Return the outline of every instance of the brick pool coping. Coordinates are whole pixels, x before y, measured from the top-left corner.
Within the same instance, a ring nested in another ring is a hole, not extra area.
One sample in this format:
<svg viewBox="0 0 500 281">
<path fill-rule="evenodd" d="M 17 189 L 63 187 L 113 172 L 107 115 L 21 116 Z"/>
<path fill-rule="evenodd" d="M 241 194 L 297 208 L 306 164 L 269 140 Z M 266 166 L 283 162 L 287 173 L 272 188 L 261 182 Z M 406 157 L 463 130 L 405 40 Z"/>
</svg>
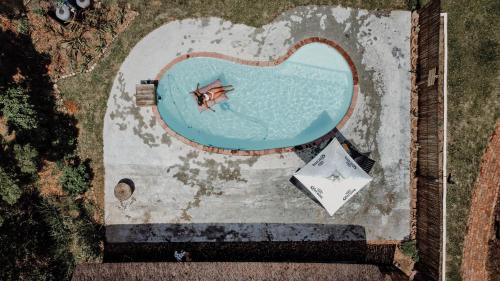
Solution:
<svg viewBox="0 0 500 281">
<path fill-rule="evenodd" d="M 340 45 L 333 41 L 322 37 L 311 37 L 302 40 L 293 45 L 286 53 L 277 59 L 272 61 L 257 61 L 245 60 L 213 52 L 194 52 L 177 57 L 160 70 L 155 79 L 158 80 L 171 68 L 176 64 L 184 60 L 195 57 L 208 57 L 222 59 L 241 64 L 265 67 L 278 65 L 282 63 L 303 46 L 312 43 L 323 43 L 337 50 L 347 62 L 353 76 L 353 93 L 348 111 L 337 125 L 324 135 L 308 143 L 295 146 L 260 150 L 235 150 L 203 145 L 194 141 L 190 140 L 171 129 L 162 118 L 155 104 L 151 107 L 154 115 L 166 132 L 184 143 L 204 151 L 228 155 L 247 156 L 257 156 L 269 154 L 291 152 L 319 144 L 333 137 L 338 128 L 343 127 L 352 114 L 356 103 L 359 89 L 359 83 L 357 70 L 352 60 L 348 54 Z"/>
</svg>

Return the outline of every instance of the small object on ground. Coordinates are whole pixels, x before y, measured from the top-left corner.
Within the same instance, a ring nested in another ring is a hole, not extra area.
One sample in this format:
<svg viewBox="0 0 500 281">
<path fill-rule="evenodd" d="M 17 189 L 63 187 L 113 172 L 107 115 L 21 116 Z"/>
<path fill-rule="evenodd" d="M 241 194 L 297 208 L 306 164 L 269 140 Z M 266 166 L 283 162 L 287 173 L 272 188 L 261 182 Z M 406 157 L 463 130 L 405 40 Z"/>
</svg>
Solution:
<svg viewBox="0 0 500 281">
<path fill-rule="evenodd" d="M 142 80 L 141 79 L 140 84 L 155 84 L 153 85 L 158 86 L 158 80 L 146 79 L 147 80 Z"/>
<path fill-rule="evenodd" d="M 114 193 L 115 197 L 120 201 L 124 201 L 130 198 L 133 192 L 133 187 L 129 184 L 123 181 L 121 181 L 115 186 Z"/>
<path fill-rule="evenodd" d="M 82 9 L 88 8 L 91 4 L 91 0 L 75 0 L 77 6 Z"/>
<path fill-rule="evenodd" d="M 447 183 L 450 184 L 455 184 L 455 182 L 452 178 L 452 176 L 450 172 L 447 176 Z"/>
<path fill-rule="evenodd" d="M 188 262 L 191 261 L 190 257 L 190 253 L 183 250 L 179 250 L 181 251 L 175 251 L 174 254 L 175 259 L 179 262 L 183 262 L 184 261 Z"/>
<path fill-rule="evenodd" d="M 55 6 L 55 14 L 57 18 L 58 19 L 64 22 L 70 21 L 71 15 L 70 7 L 65 4 L 60 4 Z"/>
<path fill-rule="evenodd" d="M 434 85 L 436 80 L 437 79 L 439 75 L 436 74 L 436 69 L 435 67 L 431 69 L 430 69 L 428 73 L 428 81 L 427 86 L 429 87 Z"/>
<path fill-rule="evenodd" d="M 153 80 L 147 80 L 145 81 L 150 81 L 152 83 L 144 83 L 141 80 L 141 84 L 137 84 L 136 87 L 136 105 L 139 106 L 149 106 L 156 105 L 156 85 Z"/>
</svg>

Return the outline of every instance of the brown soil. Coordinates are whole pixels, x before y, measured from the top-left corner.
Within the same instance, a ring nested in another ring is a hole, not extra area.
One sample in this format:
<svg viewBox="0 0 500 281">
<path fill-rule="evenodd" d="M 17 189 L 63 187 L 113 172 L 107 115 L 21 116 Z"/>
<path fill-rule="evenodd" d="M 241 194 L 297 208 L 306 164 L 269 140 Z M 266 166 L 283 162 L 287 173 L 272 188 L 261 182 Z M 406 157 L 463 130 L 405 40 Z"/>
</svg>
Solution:
<svg viewBox="0 0 500 281">
<path fill-rule="evenodd" d="M 395 249 L 394 258 L 394 265 L 407 275 L 410 276 L 412 272 L 414 265 L 414 264 L 413 260 L 409 257 L 403 254 L 399 247 Z"/>
<path fill-rule="evenodd" d="M 40 179 L 39 181 L 40 187 L 40 193 L 45 196 L 54 196 L 52 195 L 59 196 L 64 195 L 64 194 L 59 183 L 59 179 L 61 175 L 61 173 L 54 162 L 44 161 L 41 169 L 38 174 Z"/>
<path fill-rule="evenodd" d="M 3 32 L 8 30 L 13 31 L 15 31 L 15 30 L 12 23 L 7 17 L 0 15 L 0 26 Z"/>
<path fill-rule="evenodd" d="M 65 101 L 64 102 L 64 106 L 69 114 L 73 115 L 77 113 L 78 113 L 79 109 L 78 105 L 75 101 L 71 100 L 67 100 Z"/>
</svg>

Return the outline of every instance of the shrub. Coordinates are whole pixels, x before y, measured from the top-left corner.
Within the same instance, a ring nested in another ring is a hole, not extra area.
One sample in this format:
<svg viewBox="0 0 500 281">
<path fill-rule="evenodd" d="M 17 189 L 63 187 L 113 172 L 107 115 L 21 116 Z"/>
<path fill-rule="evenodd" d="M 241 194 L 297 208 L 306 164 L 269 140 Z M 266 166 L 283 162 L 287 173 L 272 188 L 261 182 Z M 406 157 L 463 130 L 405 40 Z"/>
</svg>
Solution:
<svg viewBox="0 0 500 281">
<path fill-rule="evenodd" d="M 48 130 L 51 134 L 49 138 L 50 142 L 44 143 L 40 145 L 46 145 L 50 144 L 49 153 L 50 157 L 53 158 L 60 159 L 64 157 L 67 158 L 71 158 L 73 153 L 76 148 L 77 140 L 77 136 L 78 132 L 73 119 L 67 116 L 61 115 L 56 115 L 53 122 Z"/>
<path fill-rule="evenodd" d="M 4 201 L 8 204 L 11 205 L 15 204 L 20 197 L 22 193 L 22 192 L 17 183 L 15 179 L 11 178 L 7 172 L 1 167 L 0 168 L 0 195 L 3 201 Z"/>
<path fill-rule="evenodd" d="M 89 187 L 90 174 L 87 170 L 86 166 L 80 163 L 74 165 L 65 165 L 62 169 L 62 174 L 60 180 L 63 189 L 71 195 L 76 195 L 84 193 Z"/>
<path fill-rule="evenodd" d="M 44 9 L 40 7 L 37 7 L 33 9 L 33 12 L 38 15 L 43 16 L 45 15 L 45 11 Z"/>
<path fill-rule="evenodd" d="M 33 129 L 38 127 L 38 123 L 36 118 L 36 114 L 32 106 L 29 102 L 29 98 L 22 88 L 18 87 L 13 88 L 8 88 L 0 97 L 0 108 L 9 125 L 14 129 L 27 129 L 25 130 Z"/>
<path fill-rule="evenodd" d="M 29 22 L 27 18 L 24 17 L 20 19 L 17 26 L 17 31 L 22 34 L 28 34 L 30 30 Z"/>
<path fill-rule="evenodd" d="M 35 176 L 38 169 L 39 161 L 38 155 L 38 151 L 29 144 L 23 146 L 16 144 L 14 147 L 14 152 L 15 158 L 22 173 L 28 174 L 31 176 Z"/>
<path fill-rule="evenodd" d="M 418 250 L 416 246 L 416 240 L 412 240 L 410 241 L 402 242 L 400 247 L 403 254 L 411 258 L 414 262 L 418 262 L 419 261 Z"/>
</svg>

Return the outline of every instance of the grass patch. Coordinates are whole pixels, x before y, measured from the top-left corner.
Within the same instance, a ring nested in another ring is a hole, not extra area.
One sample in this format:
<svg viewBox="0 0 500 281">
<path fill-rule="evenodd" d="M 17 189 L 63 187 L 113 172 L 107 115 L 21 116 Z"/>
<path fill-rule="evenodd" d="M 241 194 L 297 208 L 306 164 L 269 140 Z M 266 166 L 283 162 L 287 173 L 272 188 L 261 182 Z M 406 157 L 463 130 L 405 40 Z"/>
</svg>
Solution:
<svg viewBox="0 0 500 281">
<path fill-rule="evenodd" d="M 448 80 L 448 168 L 456 184 L 448 185 L 448 223 L 447 280 L 461 280 L 460 271 L 464 236 L 466 232 L 466 228 L 473 186 L 479 171 L 480 160 L 486 146 L 488 138 L 493 131 L 496 120 L 499 120 L 500 112 L 498 50 L 500 31 L 498 20 L 500 16 L 500 2 L 493 0 L 481 0 L 475 1 L 458 0 L 443 2 L 443 10 L 448 13 L 448 35 L 449 40 L 448 63 L 449 67 Z"/>
<path fill-rule="evenodd" d="M 406 241 L 401 243 L 400 248 L 402 253 L 407 256 L 411 258 L 414 263 L 415 261 L 415 263 L 419 261 L 418 251 L 416 245 L 416 240 L 412 240 L 410 241 Z"/>
</svg>

